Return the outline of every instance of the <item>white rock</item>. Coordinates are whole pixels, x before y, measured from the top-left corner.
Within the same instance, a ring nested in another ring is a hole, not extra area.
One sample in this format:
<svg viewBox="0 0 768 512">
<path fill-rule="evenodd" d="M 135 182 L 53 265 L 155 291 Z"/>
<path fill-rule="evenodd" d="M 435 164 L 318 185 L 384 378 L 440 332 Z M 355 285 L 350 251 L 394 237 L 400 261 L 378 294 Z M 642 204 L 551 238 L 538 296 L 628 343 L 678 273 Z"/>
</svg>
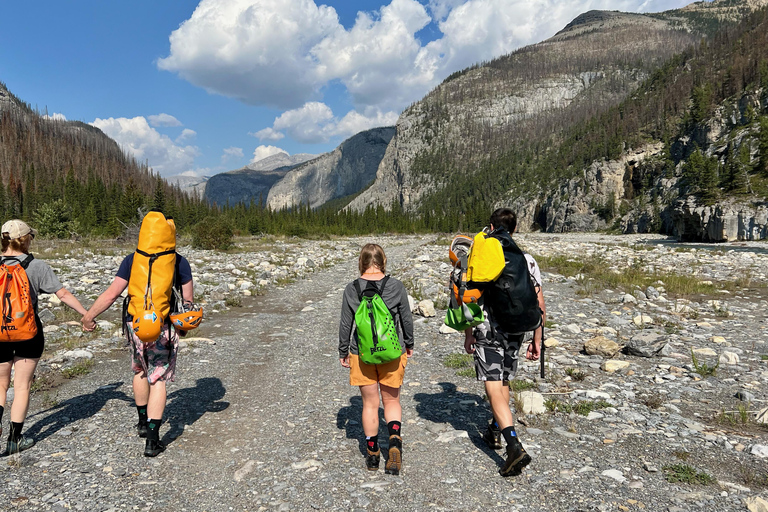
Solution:
<svg viewBox="0 0 768 512">
<path fill-rule="evenodd" d="M 751 447 L 750 453 L 760 458 L 768 458 L 768 446 L 756 444 Z"/>
<path fill-rule="evenodd" d="M 765 408 L 758 412 L 755 420 L 757 423 L 764 424 L 768 424 L 768 407 Z"/>
<path fill-rule="evenodd" d="M 631 303 L 636 304 L 637 300 L 633 295 L 629 294 L 625 294 L 622 298 L 622 302 L 625 303 Z"/>
<path fill-rule="evenodd" d="M 627 361 L 617 360 L 607 360 L 602 363 L 601 368 L 605 371 L 609 373 L 613 373 L 626 368 L 631 364 Z"/>
<path fill-rule="evenodd" d="M 621 483 L 625 482 L 626 480 L 621 471 L 614 469 L 606 470 L 601 473 L 601 475 L 611 478 Z"/>
<path fill-rule="evenodd" d="M 745 499 L 745 503 L 749 512 L 768 512 L 768 501 L 758 496 L 754 496 Z"/>
<path fill-rule="evenodd" d="M 576 334 L 581 333 L 581 331 L 580 327 L 576 324 L 568 324 L 561 329 L 564 331 L 572 334 Z"/>
<path fill-rule="evenodd" d="M 428 254 L 423 254 L 418 257 L 418 261 L 423 262 L 429 262 L 431 258 L 430 257 Z"/>
<path fill-rule="evenodd" d="M 242 481 L 242 479 L 252 471 L 255 465 L 255 461 L 249 460 L 239 469 L 235 472 L 234 476 L 234 480 L 238 482 Z"/>
<path fill-rule="evenodd" d="M 66 359 L 73 360 L 71 359 L 76 359 L 80 358 L 85 359 L 91 359 L 94 357 L 92 353 L 86 350 L 81 349 L 79 350 L 74 350 L 65 352 L 62 356 Z"/>
<path fill-rule="evenodd" d="M 417 308 L 417 313 L 422 316 L 427 318 L 436 316 L 433 300 L 426 299 L 419 302 Z"/>
<path fill-rule="evenodd" d="M 693 350 L 694 354 L 702 356 L 717 356 L 717 352 L 710 348 L 698 348 Z"/>
<path fill-rule="evenodd" d="M 714 336 L 710 338 L 711 342 L 715 343 L 716 344 L 721 344 L 726 343 L 726 339 L 724 337 L 720 336 Z"/>
<path fill-rule="evenodd" d="M 600 399 L 607 400 L 611 398 L 611 397 L 608 393 L 594 390 L 588 390 L 586 393 L 586 397 L 587 399 L 596 400 L 602 400 Z"/>
<path fill-rule="evenodd" d="M 301 311 L 301 312 L 305 312 L 314 311 L 315 308 L 311 306 L 305 306 Z"/>
<path fill-rule="evenodd" d="M 436 440 L 437 442 L 446 443 L 452 442 L 456 440 L 462 438 L 469 438 L 467 431 L 451 430 L 453 431 L 444 432 L 439 435 Z"/>
<path fill-rule="evenodd" d="M 740 361 L 739 355 L 735 353 L 731 352 L 724 352 L 720 355 L 719 362 L 725 364 L 738 364 Z"/>
<path fill-rule="evenodd" d="M 292 463 L 291 465 L 293 469 L 302 469 L 317 468 L 322 466 L 322 463 L 320 461 L 313 459 L 309 459 L 304 461 Z"/>
<path fill-rule="evenodd" d="M 523 404 L 523 412 L 526 414 L 543 414 L 546 410 L 544 403 L 544 397 L 539 393 L 528 390 L 520 393 L 520 398 Z"/>
<path fill-rule="evenodd" d="M 441 324 L 439 331 L 440 334 L 450 334 L 457 333 L 458 331 L 444 324 Z"/>
<path fill-rule="evenodd" d="M 50 325 L 43 327 L 43 333 L 49 333 L 53 332 L 58 331 L 60 327 L 57 325 Z"/>
</svg>

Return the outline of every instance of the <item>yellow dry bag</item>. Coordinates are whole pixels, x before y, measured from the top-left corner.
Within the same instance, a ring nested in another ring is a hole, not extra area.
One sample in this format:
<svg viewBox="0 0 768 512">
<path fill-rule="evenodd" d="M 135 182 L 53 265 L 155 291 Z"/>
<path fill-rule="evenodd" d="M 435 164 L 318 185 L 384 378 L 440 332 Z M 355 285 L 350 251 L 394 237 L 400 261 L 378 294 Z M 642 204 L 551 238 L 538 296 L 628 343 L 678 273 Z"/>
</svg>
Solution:
<svg viewBox="0 0 768 512">
<path fill-rule="evenodd" d="M 484 283 L 495 281 L 501 274 L 505 266 L 505 259 L 503 250 L 500 242 L 497 238 L 490 237 L 483 232 L 479 232 L 475 237 L 468 259 L 467 282 Z"/>
<path fill-rule="evenodd" d="M 135 324 L 141 323 L 135 320 L 145 318 L 149 311 L 155 313 L 161 324 L 167 319 L 171 308 L 171 297 L 176 265 L 176 229 L 173 219 L 168 219 L 160 212 L 152 211 L 145 216 L 141 225 L 137 249 L 134 255 L 128 286 L 128 313 Z M 134 325 L 134 332 L 140 335 L 142 331 L 136 331 L 137 325 Z M 142 339 L 142 341 L 150 342 L 154 339 Z"/>
</svg>

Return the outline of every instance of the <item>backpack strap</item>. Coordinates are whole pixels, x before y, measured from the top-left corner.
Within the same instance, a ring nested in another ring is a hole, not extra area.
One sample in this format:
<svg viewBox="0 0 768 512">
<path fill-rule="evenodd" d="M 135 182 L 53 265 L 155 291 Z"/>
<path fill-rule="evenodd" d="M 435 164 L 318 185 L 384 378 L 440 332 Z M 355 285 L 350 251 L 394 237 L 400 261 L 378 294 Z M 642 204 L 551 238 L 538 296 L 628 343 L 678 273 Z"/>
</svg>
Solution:
<svg viewBox="0 0 768 512">
<path fill-rule="evenodd" d="M 34 258 L 33 254 L 27 254 L 28 258 L 23 259 L 25 260 L 20 259 L 20 257 L 16 256 L 2 256 L 0 259 L 0 264 L 5 264 L 6 261 L 10 260 L 14 260 L 26 271 L 29 265 Z"/>
<path fill-rule="evenodd" d="M 353 284 L 357 293 L 359 302 L 360 301 L 362 301 L 362 291 L 357 278 L 353 281 Z"/>
</svg>

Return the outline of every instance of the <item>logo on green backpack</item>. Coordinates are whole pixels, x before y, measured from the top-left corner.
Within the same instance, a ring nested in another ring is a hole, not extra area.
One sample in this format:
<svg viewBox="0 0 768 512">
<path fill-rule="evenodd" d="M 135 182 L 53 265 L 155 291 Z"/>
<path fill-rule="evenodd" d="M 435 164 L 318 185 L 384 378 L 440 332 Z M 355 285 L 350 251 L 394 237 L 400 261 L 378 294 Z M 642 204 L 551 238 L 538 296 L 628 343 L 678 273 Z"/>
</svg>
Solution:
<svg viewBox="0 0 768 512">
<path fill-rule="evenodd" d="M 361 290 L 358 281 L 354 281 L 360 304 L 355 314 L 355 321 L 358 343 L 358 351 L 361 361 L 366 364 L 382 364 L 400 358 L 402 352 L 393 317 L 381 296 L 389 276 L 386 276 L 381 282 L 381 288 L 378 288 L 374 282 L 369 282 L 364 291 Z"/>
</svg>

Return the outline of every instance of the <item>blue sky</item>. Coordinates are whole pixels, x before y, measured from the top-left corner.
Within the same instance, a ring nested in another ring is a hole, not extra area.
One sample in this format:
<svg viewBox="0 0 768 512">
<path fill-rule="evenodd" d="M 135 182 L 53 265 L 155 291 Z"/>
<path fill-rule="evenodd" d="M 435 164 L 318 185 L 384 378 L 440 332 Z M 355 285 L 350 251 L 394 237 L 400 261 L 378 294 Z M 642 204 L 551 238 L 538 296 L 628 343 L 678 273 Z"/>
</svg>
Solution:
<svg viewBox="0 0 768 512">
<path fill-rule="evenodd" d="M 53 1 L 5 2 L 2 10 L 3 28 L 0 32 L 0 79 L 17 96 L 50 115 L 94 124 L 165 177 L 182 173 L 208 175 L 237 168 L 281 150 L 290 154 L 326 152 L 360 130 L 394 123 L 402 109 L 420 98 L 452 72 L 549 37 L 579 14 L 591 9 L 653 12 L 680 7 L 688 2 L 676 0 L 366 0 L 318 2 L 314 0 L 142 0 L 119 2 L 99 0 Z"/>
</svg>

